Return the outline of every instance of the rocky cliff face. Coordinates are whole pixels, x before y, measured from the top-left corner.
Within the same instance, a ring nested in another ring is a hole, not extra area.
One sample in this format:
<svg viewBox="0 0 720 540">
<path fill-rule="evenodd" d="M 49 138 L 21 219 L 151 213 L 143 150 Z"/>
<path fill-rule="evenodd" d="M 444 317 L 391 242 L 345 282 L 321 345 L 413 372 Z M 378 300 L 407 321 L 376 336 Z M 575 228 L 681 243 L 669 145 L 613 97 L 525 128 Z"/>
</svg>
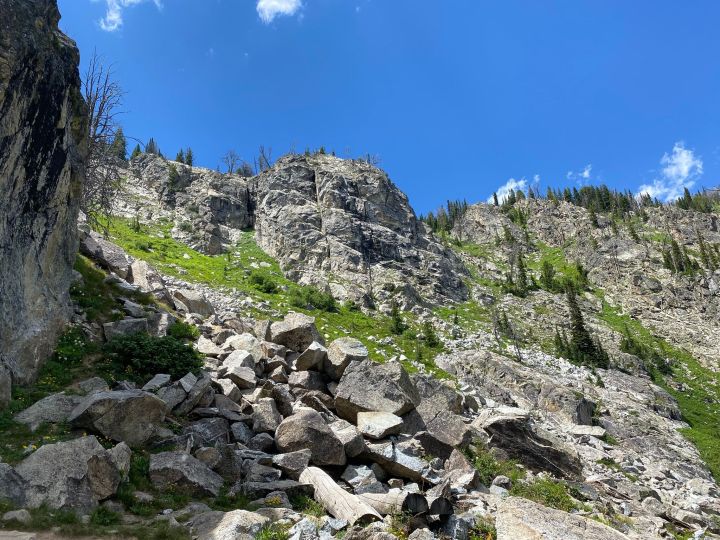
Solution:
<svg viewBox="0 0 720 540">
<path fill-rule="evenodd" d="M 411 303 L 420 303 L 423 299 L 436 303 L 443 298 L 463 299 L 466 292 L 461 277 L 466 273 L 452 252 L 436 240 L 417 219 L 405 195 L 392 183 L 384 172 L 359 160 L 343 160 L 332 156 L 317 155 L 312 157 L 288 156 L 278 161 L 275 166 L 258 177 L 255 186 L 257 200 L 256 225 L 258 243 L 270 254 L 279 259 L 283 268 L 292 279 L 304 284 L 323 285 L 327 283 L 335 296 L 357 300 L 382 297 L 397 287 Z"/>
<path fill-rule="evenodd" d="M 59 13 L 53 0 L 4 0 L 0 5 L 0 194 L 0 333 L 0 378 L 6 391 L 11 380 L 23 383 L 33 379 L 41 362 L 53 349 L 55 340 L 66 319 L 68 307 L 68 293 L 77 246 L 76 233 L 83 142 L 84 106 L 81 96 L 78 69 L 79 55 L 74 43 L 58 30 Z"/>
<path fill-rule="evenodd" d="M 301 284 L 327 289 L 339 300 L 351 299 L 367 305 L 385 302 L 396 292 L 406 307 L 424 303 L 435 304 L 447 299 L 463 300 L 467 293 L 463 281 L 466 271 L 455 254 L 436 239 L 416 217 L 406 197 L 388 178 L 384 172 L 360 160 L 344 160 L 328 155 L 301 156 L 291 155 L 281 158 L 272 168 L 253 178 L 244 178 L 166 161 L 151 155 L 144 155 L 132 161 L 127 174 L 126 193 L 118 205 L 118 213 L 146 220 L 164 218 L 174 220 L 173 235 L 190 246 L 208 254 L 217 254 L 234 241 L 241 229 L 255 226 L 257 243 L 278 261 L 288 277 Z"/>
</svg>

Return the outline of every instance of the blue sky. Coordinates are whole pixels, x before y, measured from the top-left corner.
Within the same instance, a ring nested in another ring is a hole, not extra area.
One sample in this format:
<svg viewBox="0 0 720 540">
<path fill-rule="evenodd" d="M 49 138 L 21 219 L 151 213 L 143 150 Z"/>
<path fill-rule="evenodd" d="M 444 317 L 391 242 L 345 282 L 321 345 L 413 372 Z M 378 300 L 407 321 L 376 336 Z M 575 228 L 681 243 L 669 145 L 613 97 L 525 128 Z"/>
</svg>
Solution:
<svg viewBox="0 0 720 540">
<path fill-rule="evenodd" d="M 720 173 L 720 31 L 720 3 L 715 1 L 625 0 L 586 1 L 478 0 L 60 0 L 61 28 L 78 42 L 84 63 L 95 48 L 113 67 L 126 93 L 123 121 L 126 134 L 144 141 L 154 136 L 164 153 L 172 158 L 180 147 L 192 146 L 198 164 L 215 168 L 228 148 L 251 160 L 259 145 L 271 146 L 276 157 L 294 147 L 298 151 L 323 145 L 341 156 L 379 155 L 390 178 L 404 190 L 418 213 L 427 212 L 448 199 L 484 200 L 503 186 L 560 186 L 602 182 L 619 189 L 645 189 L 664 200 L 673 198 L 685 187 L 715 186 Z"/>
</svg>

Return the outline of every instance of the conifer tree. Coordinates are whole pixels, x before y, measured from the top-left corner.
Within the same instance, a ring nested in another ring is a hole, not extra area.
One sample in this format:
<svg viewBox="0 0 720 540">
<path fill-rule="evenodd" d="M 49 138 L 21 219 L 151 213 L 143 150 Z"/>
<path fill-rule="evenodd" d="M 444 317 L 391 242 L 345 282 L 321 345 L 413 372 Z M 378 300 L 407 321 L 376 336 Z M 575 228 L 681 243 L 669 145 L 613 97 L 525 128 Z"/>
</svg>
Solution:
<svg viewBox="0 0 720 540">
<path fill-rule="evenodd" d="M 584 321 L 577 299 L 576 293 L 574 287 L 568 285 L 566 292 L 568 307 L 570 315 L 570 338 L 568 344 L 569 359 L 579 364 L 595 367 L 606 368 L 609 364 L 609 359 L 607 354 L 602 348 L 599 342 L 593 339 L 586 327 Z"/>
<path fill-rule="evenodd" d="M 139 156 L 142 152 L 139 144 L 136 144 L 136 145 L 131 154 L 130 159 L 132 160 Z"/>
<path fill-rule="evenodd" d="M 154 139 L 154 138 L 151 137 L 148 141 L 145 148 L 145 153 L 159 155 L 159 148 L 157 144 Z"/>
<path fill-rule="evenodd" d="M 397 335 L 401 335 L 408 328 L 404 321 L 400 313 L 399 307 L 396 301 L 394 299 L 391 304 L 390 325 L 390 333 Z"/>
<path fill-rule="evenodd" d="M 177 154 L 175 160 L 176 161 L 181 163 L 185 163 L 185 155 L 183 149 L 180 149 Z"/>
<path fill-rule="evenodd" d="M 190 166 L 193 166 L 194 160 L 194 158 L 192 150 L 190 147 L 188 147 L 185 154 L 185 163 Z"/>
<path fill-rule="evenodd" d="M 118 127 L 115 133 L 111 146 L 111 153 L 119 159 L 123 161 L 127 160 L 127 142 L 123 132 L 122 127 Z"/>
</svg>

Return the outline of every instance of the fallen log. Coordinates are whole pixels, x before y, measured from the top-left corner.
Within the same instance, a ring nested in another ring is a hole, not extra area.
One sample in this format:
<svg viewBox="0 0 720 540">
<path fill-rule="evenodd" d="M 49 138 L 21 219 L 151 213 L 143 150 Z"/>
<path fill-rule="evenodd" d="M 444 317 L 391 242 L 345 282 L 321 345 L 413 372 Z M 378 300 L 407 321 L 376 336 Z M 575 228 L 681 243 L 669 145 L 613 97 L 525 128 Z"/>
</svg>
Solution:
<svg viewBox="0 0 720 540">
<path fill-rule="evenodd" d="M 381 515 L 372 507 L 355 495 L 344 490 L 324 471 L 316 467 L 308 467 L 300 474 L 300 482 L 314 486 L 314 497 L 333 517 L 346 520 L 352 525 L 357 522 L 363 523 L 382 519 Z"/>
<path fill-rule="evenodd" d="M 400 512 L 412 515 L 425 514 L 428 510 L 428 503 L 426 499 L 423 495 L 397 489 L 392 489 L 387 493 L 364 493 L 357 495 L 358 498 L 372 507 L 382 515 L 386 515 Z"/>
</svg>

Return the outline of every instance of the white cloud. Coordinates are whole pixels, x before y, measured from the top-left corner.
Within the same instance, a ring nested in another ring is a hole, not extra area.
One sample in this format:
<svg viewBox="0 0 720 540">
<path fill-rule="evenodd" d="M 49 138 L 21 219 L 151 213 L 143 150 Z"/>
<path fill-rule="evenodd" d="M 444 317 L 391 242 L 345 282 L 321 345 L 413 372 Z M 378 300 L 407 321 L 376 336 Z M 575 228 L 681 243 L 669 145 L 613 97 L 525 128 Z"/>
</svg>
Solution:
<svg viewBox="0 0 720 540">
<path fill-rule="evenodd" d="M 106 31 L 111 32 L 118 30 L 123 25 L 123 11 L 125 8 L 134 6 L 147 0 L 105 0 L 107 5 L 106 14 L 99 22 L 101 28 Z M 152 0 L 158 9 L 162 9 L 162 4 L 161 0 Z"/>
<path fill-rule="evenodd" d="M 256 8 L 259 16 L 264 23 L 267 24 L 271 23 L 277 16 L 291 16 L 297 13 L 302 7 L 302 0 L 257 0 Z"/>
<path fill-rule="evenodd" d="M 654 179 L 651 184 L 644 184 L 639 187 L 639 195 L 646 194 L 653 198 L 657 198 L 664 202 L 674 201 L 682 195 L 684 188 L 690 188 L 695 184 L 695 180 L 703 174 L 703 160 L 695 154 L 693 150 L 685 148 L 684 142 L 680 141 L 675 143 L 671 154 L 665 153 L 659 162 L 663 167 L 661 171 L 661 177 Z"/>
<path fill-rule="evenodd" d="M 521 190 L 525 191 L 527 187 L 527 180 L 524 178 L 517 180 L 511 177 L 506 183 L 499 187 L 496 191 L 497 196 L 500 203 L 504 202 L 504 201 L 508 196 L 511 190 Z M 493 196 L 490 196 L 487 200 L 488 204 L 493 202 Z M 539 175 L 535 175 L 539 179 Z"/>
<path fill-rule="evenodd" d="M 592 164 L 587 164 L 582 171 L 578 172 L 570 171 L 566 174 L 566 179 L 574 181 L 579 184 L 584 184 L 588 182 L 591 178 L 592 174 Z"/>
</svg>

